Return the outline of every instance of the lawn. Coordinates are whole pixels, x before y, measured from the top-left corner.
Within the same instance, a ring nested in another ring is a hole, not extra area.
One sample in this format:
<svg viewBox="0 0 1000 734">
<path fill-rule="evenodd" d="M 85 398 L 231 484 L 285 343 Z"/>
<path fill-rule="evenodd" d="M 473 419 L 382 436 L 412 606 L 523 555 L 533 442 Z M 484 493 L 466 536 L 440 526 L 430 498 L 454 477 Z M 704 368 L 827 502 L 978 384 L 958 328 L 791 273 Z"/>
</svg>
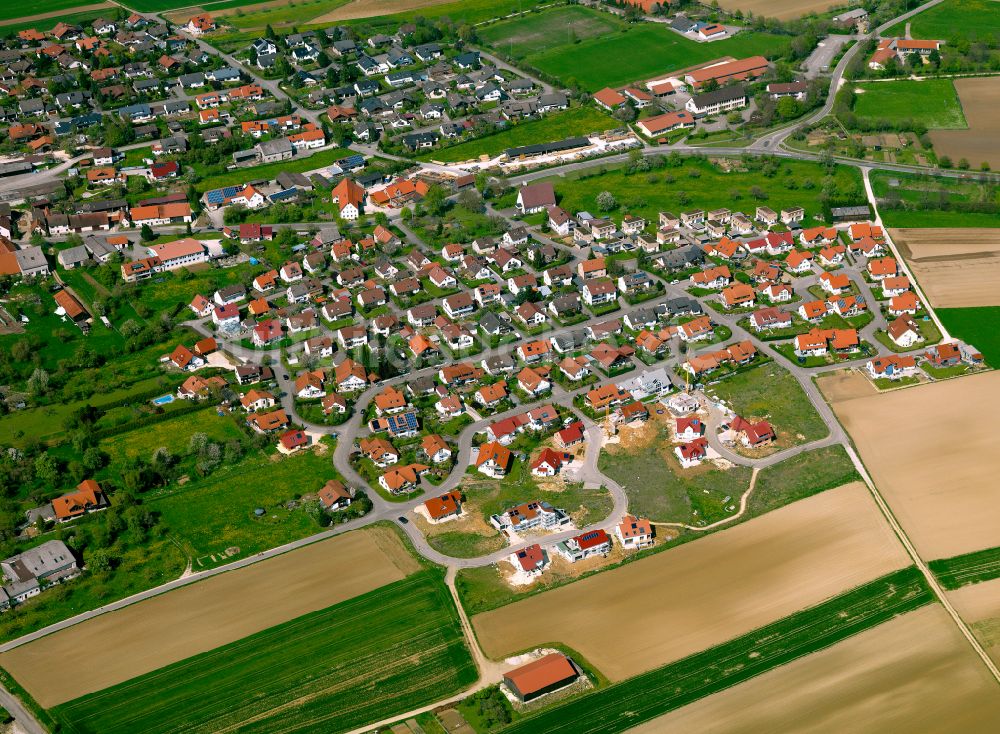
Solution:
<svg viewBox="0 0 1000 734">
<path fill-rule="evenodd" d="M 345 731 L 431 703 L 467 687 L 477 679 L 476 668 L 465 645 L 457 614 L 439 571 L 428 569 L 350 600 L 266 630 L 236 642 L 52 709 L 53 716 L 73 732 L 212 732 L 233 729 L 249 732 L 279 731 Z"/>
<path fill-rule="evenodd" d="M 323 168 L 346 156 L 354 154 L 352 150 L 335 148 L 327 150 L 322 150 L 308 156 L 296 157 L 290 160 L 250 167 L 240 168 L 233 171 L 206 177 L 196 183 L 195 188 L 200 193 L 213 189 L 234 185 L 238 185 L 251 180 L 262 179 L 274 179 L 280 172 L 297 173 L 302 173 Z"/>
<path fill-rule="evenodd" d="M 606 190 L 614 195 L 619 213 L 639 214 L 654 222 L 660 211 L 710 210 L 723 207 L 752 212 L 757 205 L 764 204 L 775 210 L 797 206 L 805 207 L 808 222 L 813 216 L 822 214 L 823 188 L 828 185 L 831 195 L 839 201 L 863 202 L 864 198 L 859 171 L 847 166 L 836 166 L 831 181 L 825 181 L 824 169 L 818 164 L 796 161 L 784 161 L 774 164 L 772 176 L 766 170 L 757 170 L 756 162 L 750 162 L 745 170 L 725 171 L 707 160 L 682 159 L 678 165 L 647 174 L 627 175 L 622 167 L 576 177 L 554 177 L 550 179 L 555 186 L 560 205 L 568 211 L 600 212 L 596 199 L 599 193 Z M 754 193 L 765 198 L 755 200 Z"/>
<path fill-rule="evenodd" d="M 151 492 L 147 502 L 150 509 L 160 513 L 161 521 L 194 559 L 196 569 L 209 567 L 226 560 L 220 553 L 235 546 L 243 557 L 304 537 L 321 529 L 314 517 L 299 499 L 302 495 L 315 494 L 327 480 L 337 478 L 328 450 L 323 453 L 313 449 L 286 457 L 276 454 L 254 453 L 241 461 L 225 465 L 205 478 L 193 477 L 184 485 L 174 485 L 160 492 Z M 263 517 L 256 517 L 253 511 L 258 508 L 266 509 Z"/>
<path fill-rule="evenodd" d="M 983 355 L 986 362 L 992 367 L 1000 367 L 1000 306 L 936 309 L 936 313 L 950 334 L 976 347 Z"/>
<path fill-rule="evenodd" d="M 950 558 L 931 561 L 929 567 L 945 589 L 950 590 L 958 589 L 963 586 L 1000 578 L 1000 547 L 970 553 Z"/>
<path fill-rule="evenodd" d="M 748 467 L 734 466 L 725 470 L 719 469 L 708 463 L 693 469 L 682 469 L 677 460 L 665 425 L 651 423 L 642 429 L 646 433 L 641 439 L 629 440 L 628 447 L 621 445 L 601 451 L 598 464 L 600 470 L 623 487 L 629 499 L 629 510 L 637 515 L 661 522 L 679 522 L 694 525 L 705 525 L 732 516 L 738 505 L 738 499 L 749 486 L 751 471 Z"/>
<path fill-rule="evenodd" d="M 570 732 L 577 734 L 621 732 L 652 720 L 670 711 L 778 667 L 798 658 L 831 646 L 840 641 L 930 603 L 934 597 L 918 569 L 909 568 L 893 573 L 730 641 L 628 680 L 544 708 L 524 716 L 503 730 L 507 734 L 521 734 Z"/>
<path fill-rule="evenodd" d="M 854 84 L 855 94 L 854 112 L 858 117 L 870 120 L 900 120 L 909 119 L 923 124 L 930 129 L 964 129 L 968 127 L 953 81 L 949 79 L 927 79 L 922 81 L 908 80 Z"/>
<path fill-rule="evenodd" d="M 912 38 L 941 39 L 952 43 L 959 40 L 991 40 L 1000 33 L 1000 17 L 995 0 L 945 0 L 945 1 L 913 17 L 909 22 Z M 905 30 L 905 24 L 899 24 L 882 35 L 885 37 L 902 36 Z"/>
<path fill-rule="evenodd" d="M 512 147 L 548 142 L 553 142 L 576 136 L 613 129 L 621 125 L 616 120 L 604 112 L 592 107 L 576 107 L 562 112 L 550 114 L 543 118 L 515 124 L 502 132 L 419 155 L 420 160 L 434 160 L 446 162 L 456 162 L 477 158 L 483 154 L 493 157 Z"/>
<path fill-rule="evenodd" d="M 820 439 L 828 435 L 829 429 L 821 418 L 798 382 L 789 372 L 773 362 L 733 374 L 706 389 L 708 394 L 723 401 L 738 414 L 744 418 L 767 419 L 777 431 L 776 448 L 784 448 Z"/>
<path fill-rule="evenodd" d="M 551 49 L 555 45 L 572 44 L 621 30 L 623 23 L 608 13 L 595 11 L 582 6 L 570 5 L 558 7 L 489 25 L 478 31 L 480 41 L 512 57 L 519 58 Z"/>
<path fill-rule="evenodd" d="M 729 39 L 711 43 L 699 43 L 683 37 L 660 24 L 651 23 L 627 24 L 594 10 L 577 7 L 567 14 L 567 8 L 556 8 L 532 15 L 530 19 L 519 19 L 504 21 L 486 29 L 482 34 L 499 53 L 512 53 L 528 65 L 562 81 L 566 86 L 579 86 L 590 91 L 652 78 L 728 56 L 739 58 L 760 54 L 774 57 L 783 54 L 792 37 L 753 32 L 743 32 Z M 564 28 L 570 29 L 546 43 L 541 39 L 536 40 L 532 28 Z M 597 23 L 615 26 L 598 33 Z M 575 26 L 581 27 L 575 43 L 572 30 Z"/>
</svg>

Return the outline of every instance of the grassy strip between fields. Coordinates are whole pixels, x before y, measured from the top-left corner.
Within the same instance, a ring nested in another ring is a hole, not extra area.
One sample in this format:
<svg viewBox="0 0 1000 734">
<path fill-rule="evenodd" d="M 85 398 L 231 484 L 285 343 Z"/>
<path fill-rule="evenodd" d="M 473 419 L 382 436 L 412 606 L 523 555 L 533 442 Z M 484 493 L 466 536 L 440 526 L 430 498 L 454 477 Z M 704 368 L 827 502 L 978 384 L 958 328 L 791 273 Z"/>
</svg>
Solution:
<svg viewBox="0 0 1000 734">
<path fill-rule="evenodd" d="M 754 677 L 804 656 L 829 647 L 847 638 L 930 603 L 934 597 L 918 569 L 911 566 L 868 583 L 848 592 L 723 644 L 636 677 L 524 717 L 505 729 L 506 733 L 569 732 L 575 734 L 620 732 L 652 720 L 670 711 Z"/>
<path fill-rule="evenodd" d="M 945 589 L 954 590 L 964 586 L 1000 578 L 1000 546 L 957 556 L 950 558 L 931 561 L 928 565 L 931 570 Z"/>
<path fill-rule="evenodd" d="M 478 677 L 440 570 L 428 569 L 368 593 L 112 687 L 53 708 L 50 713 L 70 732 L 212 732 L 239 728 L 241 732 L 288 731 L 343 731 L 426 704 L 467 687 Z"/>
</svg>

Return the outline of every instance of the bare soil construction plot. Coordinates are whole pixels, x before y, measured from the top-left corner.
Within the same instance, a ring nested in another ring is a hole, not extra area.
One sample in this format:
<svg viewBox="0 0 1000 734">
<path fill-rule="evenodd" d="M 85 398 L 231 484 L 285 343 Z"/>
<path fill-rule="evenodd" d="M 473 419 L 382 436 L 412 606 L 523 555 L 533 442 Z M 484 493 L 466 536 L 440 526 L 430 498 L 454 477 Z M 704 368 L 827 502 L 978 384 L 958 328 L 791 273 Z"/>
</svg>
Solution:
<svg viewBox="0 0 1000 734">
<path fill-rule="evenodd" d="M 835 0 L 720 0 L 719 6 L 728 11 L 741 10 L 744 14 L 751 12 L 757 17 L 773 18 L 779 20 L 785 20 L 797 18 L 811 12 L 819 13 L 844 4 Z"/>
<path fill-rule="evenodd" d="M 630 731 L 635 734 L 712 732 L 716 734 L 757 734 L 761 732 L 796 732 L 800 734 L 881 734 L 885 732 L 919 731 L 940 734 L 995 731 L 1000 727 L 1000 700 L 993 680 L 940 605 L 934 604 L 916 610 L 844 641 L 680 709 Z"/>
<path fill-rule="evenodd" d="M 411 556 L 393 531 L 381 527 L 356 531 L 181 588 L 65 629 L 0 655 L 0 665 L 12 674 L 45 709 L 237 640 L 312 611 L 320 610 L 402 578 L 419 569 L 417 561 Z"/>
<path fill-rule="evenodd" d="M 981 77 L 954 80 L 968 125 L 967 130 L 933 130 L 928 133 L 938 154 L 950 156 L 956 163 L 963 158 L 967 159 L 973 168 L 978 168 L 983 161 L 988 162 L 994 168 L 1000 167 L 1000 145 L 996 144 L 1000 136 L 1000 116 L 996 113 L 1000 104 L 1000 77 Z"/>
<path fill-rule="evenodd" d="M 890 235 L 913 270 L 921 286 L 934 307 L 944 308 L 1000 305 L 1000 229 L 952 228 L 929 228 L 925 229 L 891 229 Z"/>
<path fill-rule="evenodd" d="M 525 649 L 557 642 L 570 646 L 614 682 L 624 679 L 713 646 L 907 565 L 909 560 L 862 484 L 854 483 L 816 495 L 733 528 L 574 583 L 473 617 L 472 621 L 485 653 L 498 659 Z M 629 620 L 624 626 L 608 620 Z"/>
<path fill-rule="evenodd" d="M 994 662 L 1000 663 L 1000 579 L 993 580 L 967 586 L 948 593 L 948 597 L 960 615 L 968 624 Z"/>
<path fill-rule="evenodd" d="M 881 394 L 873 394 L 862 375 L 822 377 L 816 382 L 831 401 L 836 414 L 853 439 L 875 483 L 923 558 L 930 560 L 949 557 L 997 546 L 1000 523 L 1000 453 L 996 449 L 996 417 L 1000 408 L 1000 373 L 994 371 Z M 835 387 L 828 393 L 828 383 Z"/>
</svg>

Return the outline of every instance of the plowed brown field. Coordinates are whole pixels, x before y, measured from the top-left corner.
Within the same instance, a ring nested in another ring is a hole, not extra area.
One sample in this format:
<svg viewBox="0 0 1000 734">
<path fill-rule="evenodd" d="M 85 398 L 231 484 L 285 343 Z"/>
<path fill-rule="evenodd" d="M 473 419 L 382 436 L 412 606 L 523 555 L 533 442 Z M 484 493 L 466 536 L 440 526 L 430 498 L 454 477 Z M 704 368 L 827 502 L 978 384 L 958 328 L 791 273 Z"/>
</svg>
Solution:
<svg viewBox="0 0 1000 734">
<path fill-rule="evenodd" d="M 888 732 L 934 732 L 938 734 L 959 734 L 1000 730 L 1000 701 L 994 681 L 939 604 L 918 609 L 844 641 L 687 706 L 630 731 L 634 734 L 690 734 L 708 732 L 715 734 L 758 734 L 762 732 L 795 732 L 799 734 L 884 734 Z"/>
<path fill-rule="evenodd" d="M 929 228 L 925 229 L 890 229 L 891 237 L 911 267 L 932 306 L 942 308 L 1000 305 L 1000 229 L 956 228 Z"/>
<path fill-rule="evenodd" d="M 70 627 L 0 655 L 0 664 L 22 684 L 42 707 L 47 708 L 108 687 L 231 642 L 305 614 L 325 608 L 407 576 L 420 567 L 393 532 L 379 527 L 356 531 L 186 586 Z"/>
<path fill-rule="evenodd" d="M 938 154 L 950 156 L 956 163 L 963 158 L 967 159 L 972 167 L 978 169 L 982 162 L 988 162 L 994 169 L 1000 166 L 1000 116 L 996 113 L 1000 105 L 1000 77 L 987 77 L 956 79 L 955 84 L 968 126 L 966 130 L 933 130 L 928 133 Z"/>
<path fill-rule="evenodd" d="M 810 497 L 735 527 L 623 566 L 479 615 L 472 620 L 486 655 L 497 658 L 549 643 L 564 643 L 579 653 L 613 681 L 621 680 L 708 648 L 779 619 L 908 564 L 908 558 L 862 484 L 854 483 Z"/>
</svg>

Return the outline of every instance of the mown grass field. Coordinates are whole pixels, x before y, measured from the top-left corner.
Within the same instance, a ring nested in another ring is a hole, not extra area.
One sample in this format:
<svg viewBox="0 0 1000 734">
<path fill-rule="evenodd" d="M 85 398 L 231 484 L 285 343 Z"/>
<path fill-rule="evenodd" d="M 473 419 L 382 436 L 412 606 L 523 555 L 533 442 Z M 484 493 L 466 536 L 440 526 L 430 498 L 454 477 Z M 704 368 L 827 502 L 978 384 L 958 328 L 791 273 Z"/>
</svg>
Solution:
<svg viewBox="0 0 1000 734">
<path fill-rule="evenodd" d="M 740 33 L 730 39 L 704 44 L 687 39 L 659 24 L 643 23 L 630 25 L 603 13 L 585 8 L 556 7 L 524 18 L 506 20 L 484 29 L 482 36 L 497 52 L 511 55 L 571 86 L 576 85 L 591 91 L 646 79 L 727 56 L 739 58 L 758 54 L 772 56 L 781 55 L 791 38 L 756 32 Z M 574 37 L 574 27 L 579 27 L 579 33 Z"/>
<path fill-rule="evenodd" d="M 916 15 L 909 20 L 912 38 L 939 39 L 951 42 L 961 39 L 968 40 L 985 39 L 1000 34 L 1000 17 L 995 0 L 945 0 L 945 1 Z M 902 36 L 905 31 L 905 22 L 895 26 L 885 33 L 883 37 Z"/>
<path fill-rule="evenodd" d="M 438 570 L 426 570 L 366 594 L 110 688 L 53 708 L 51 713 L 69 732 L 110 734 L 140 732 L 216 732 L 230 729 L 245 732 L 345 731 L 432 702 L 464 688 L 476 679 L 477 673 L 464 642 L 454 606 Z"/>
<path fill-rule="evenodd" d="M 777 446 L 781 448 L 817 440 L 826 436 L 830 432 L 796 379 L 786 370 L 773 362 L 734 374 L 706 388 L 708 393 L 722 400 L 738 414 L 745 418 L 763 418 L 771 422 L 778 436 Z"/>
<path fill-rule="evenodd" d="M 851 200 L 864 201 L 859 172 L 849 166 L 838 166 L 829 181 L 825 181 L 825 172 L 819 164 L 797 161 L 782 161 L 778 166 L 776 175 L 768 177 L 755 170 L 734 170 L 727 172 L 710 162 L 702 160 L 684 160 L 680 165 L 646 174 L 627 175 L 623 169 L 617 168 L 582 177 L 555 177 L 551 179 L 562 207 L 570 211 L 600 212 L 596 199 L 599 193 L 606 190 L 613 193 L 621 213 L 630 212 L 655 220 L 659 211 L 683 211 L 724 207 L 752 212 L 760 202 L 775 210 L 799 205 L 805 208 L 807 222 L 815 215 L 822 213 L 822 190 L 827 184 L 833 194 Z M 758 201 L 753 198 L 754 186 L 766 194 L 766 200 Z"/>
<path fill-rule="evenodd" d="M 621 30 L 623 24 L 612 15 L 581 6 L 570 5 L 551 9 L 517 18 L 503 21 L 482 28 L 478 33 L 482 42 L 506 54 L 519 58 L 545 51 L 558 44 L 572 44 Z"/>
<path fill-rule="evenodd" d="M 829 647 L 838 642 L 931 602 L 934 598 L 917 568 L 909 567 L 876 580 L 750 633 L 658 669 L 524 716 L 503 730 L 507 734 L 607 733 L 624 731 L 687 704 L 783 665 L 795 659 Z"/>
<path fill-rule="evenodd" d="M 995 547 L 950 558 L 931 561 L 928 565 L 931 570 L 945 589 L 954 590 L 967 585 L 1000 578 L 1000 547 Z"/>
<path fill-rule="evenodd" d="M 951 335 L 974 345 L 983 355 L 986 362 L 996 368 L 1000 368 L 1000 307 L 994 306 L 985 307 L 947 308 L 935 310 L 944 325 Z"/>
<path fill-rule="evenodd" d="M 553 142 L 573 137 L 620 127 L 620 123 L 609 115 L 593 107 L 578 107 L 557 113 L 552 113 L 541 119 L 515 124 L 501 132 L 417 156 L 422 160 L 436 160 L 444 162 L 457 162 L 476 158 L 484 154 L 494 157 L 509 148 L 538 143 Z"/>
<path fill-rule="evenodd" d="M 954 83 L 951 79 L 928 79 L 920 81 L 906 80 L 852 84 L 852 88 L 856 90 L 854 108 L 856 116 L 869 120 L 900 120 L 909 119 L 923 124 L 930 129 L 963 129 L 968 127 Z"/>
</svg>

